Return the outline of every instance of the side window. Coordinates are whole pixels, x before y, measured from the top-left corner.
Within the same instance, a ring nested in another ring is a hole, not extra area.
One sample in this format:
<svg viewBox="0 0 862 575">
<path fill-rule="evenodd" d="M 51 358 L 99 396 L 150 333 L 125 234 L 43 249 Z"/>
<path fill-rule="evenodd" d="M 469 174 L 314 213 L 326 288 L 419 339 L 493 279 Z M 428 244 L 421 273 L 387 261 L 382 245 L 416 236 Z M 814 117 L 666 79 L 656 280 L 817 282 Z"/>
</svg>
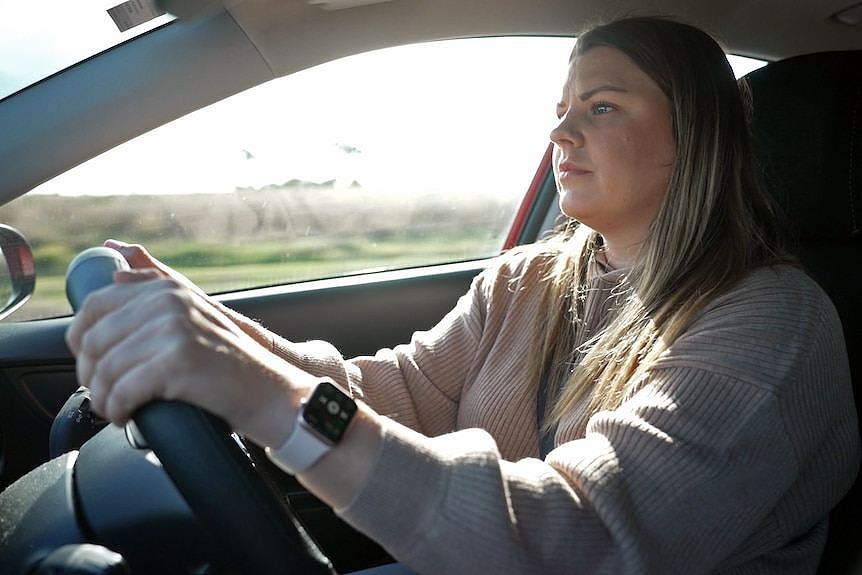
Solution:
<svg viewBox="0 0 862 575">
<path fill-rule="evenodd" d="M 376 270 L 426 265 L 487 257 L 500 251 L 516 211 L 543 154 L 573 40 L 564 38 L 491 38 L 412 45 L 348 57 L 278 79 L 203 109 L 126 143 L 54 179 L 0 209 L 0 220 L 22 230 L 34 247 L 38 277 L 35 297 L 10 319 L 15 320 L 70 314 L 63 290 L 64 269 L 77 252 L 111 237 L 141 244 L 212 293 Z"/>
</svg>

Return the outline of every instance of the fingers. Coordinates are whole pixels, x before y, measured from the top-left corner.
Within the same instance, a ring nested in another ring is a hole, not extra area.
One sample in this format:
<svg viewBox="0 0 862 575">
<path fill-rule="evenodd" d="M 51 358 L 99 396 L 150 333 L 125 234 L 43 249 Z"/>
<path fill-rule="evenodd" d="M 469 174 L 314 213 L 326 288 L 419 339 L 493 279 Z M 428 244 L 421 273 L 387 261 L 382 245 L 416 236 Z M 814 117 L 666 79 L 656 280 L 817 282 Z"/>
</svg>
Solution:
<svg viewBox="0 0 862 575">
<path fill-rule="evenodd" d="M 160 398 L 164 393 L 163 389 L 164 377 L 153 378 L 151 385 L 142 385 L 142 379 L 153 375 L 152 370 L 164 370 L 164 363 L 157 356 L 150 360 L 135 366 L 127 372 L 113 385 L 108 394 L 101 397 L 101 403 L 97 405 L 93 399 L 93 408 L 105 418 L 120 426 L 126 424 L 137 409 L 152 401 Z"/>
<path fill-rule="evenodd" d="M 143 328 L 109 350 L 97 363 L 89 383 L 93 410 L 121 426 L 142 406 L 156 399 L 181 401 L 199 406 L 223 417 L 233 425 L 238 421 L 236 414 L 244 409 L 255 413 L 262 392 L 268 388 L 260 383 L 267 373 L 242 351 L 235 336 L 213 324 L 193 309 L 188 319 L 171 316 L 149 323 Z M 253 388 L 258 393 L 249 393 Z"/>
<path fill-rule="evenodd" d="M 206 381 L 207 377 L 201 374 L 208 369 L 215 369 L 212 356 L 206 354 L 207 349 L 225 345 L 224 329 L 203 317 L 192 305 L 187 293 L 159 292 L 141 305 L 128 310 L 123 309 L 102 321 L 83 337 L 82 350 L 78 357 L 78 381 L 90 388 L 93 407 L 96 412 L 119 424 L 124 423 L 138 407 L 155 398 L 179 399 L 192 403 L 200 403 L 196 398 L 196 390 L 187 387 L 188 379 Z"/>
<path fill-rule="evenodd" d="M 74 318 L 66 334 L 66 341 L 73 353 L 78 354 L 83 336 L 96 322 L 119 309 L 134 301 L 149 290 L 157 289 L 156 282 L 141 281 L 122 284 L 113 284 L 92 293 L 86 298 L 81 308 Z M 165 283 L 164 287 L 177 287 L 171 280 L 157 280 Z"/>
<path fill-rule="evenodd" d="M 163 393 L 164 380 L 162 371 L 170 360 L 164 356 L 177 344 L 169 334 L 170 330 L 166 320 L 147 322 L 142 329 L 132 334 L 127 338 L 117 343 L 102 355 L 91 358 L 88 376 L 83 374 L 80 368 L 78 372 L 79 381 L 90 389 L 92 405 L 96 412 L 116 422 L 124 422 L 132 410 L 141 404 L 132 402 L 137 398 L 128 388 L 128 374 L 134 373 L 136 386 L 142 388 L 136 391 L 139 402 L 145 402 Z M 113 397 L 119 390 L 120 398 Z"/>
<path fill-rule="evenodd" d="M 247 363 L 238 352 L 247 337 L 234 324 L 201 298 L 171 280 L 161 279 L 145 282 L 148 272 L 123 272 L 119 278 L 130 283 L 119 283 L 93 294 L 87 301 L 67 333 L 70 348 L 76 353 L 78 381 L 90 389 L 94 411 L 117 423 L 124 423 L 135 409 L 154 398 L 179 399 L 200 405 L 217 399 L 200 392 L 200 385 L 224 377 L 237 366 Z M 216 404 L 217 412 L 230 412 L 229 401 L 227 405 Z M 239 361 L 223 363 L 229 355 Z"/>
<path fill-rule="evenodd" d="M 178 400 L 198 405 L 223 417 L 238 429 L 253 432 L 260 437 L 276 436 L 271 429 L 283 423 L 280 418 L 270 417 L 262 428 L 257 422 L 260 409 L 272 410 L 276 403 L 287 412 L 293 404 L 292 387 L 281 362 L 254 342 L 239 326 L 206 296 L 190 288 L 173 276 L 166 278 L 156 269 L 137 267 L 129 271 L 115 272 L 115 283 L 90 295 L 71 324 L 66 337 L 70 348 L 76 356 L 79 382 L 90 388 L 94 410 L 117 424 L 124 424 L 138 408 L 155 399 Z M 155 262 L 141 247 L 106 243 L 133 260 L 135 265 Z"/>
<path fill-rule="evenodd" d="M 113 275 L 113 279 L 114 283 L 132 283 L 159 279 L 164 277 L 159 271 L 151 268 L 146 268 L 144 269 L 139 269 L 116 271 Z"/>
<path fill-rule="evenodd" d="M 134 269 L 150 269 L 155 270 L 164 277 L 170 278 L 194 292 L 204 295 L 206 293 L 185 276 L 154 257 L 142 246 L 138 244 L 130 244 L 118 240 L 110 239 L 104 242 L 105 246 L 114 249 L 122 254 L 129 264 Z"/>
<path fill-rule="evenodd" d="M 73 341 L 69 344 L 77 354 L 77 372 L 80 384 L 89 386 L 98 362 L 118 344 L 132 338 L 138 339 L 140 335 L 172 317 L 185 317 L 191 307 L 187 293 L 175 288 L 170 281 L 161 280 L 147 284 L 142 284 L 122 306 L 112 309 L 92 325 L 81 327 L 76 318 L 68 334 Z M 120 298 L 129 294 L 130 290 L 117 285 L 114 291 L 119 293 Z M 101 303 L 95 297 L 93 307 Z M 107 298 L 111 293 L 98 295 Z M 158 334 L 153 334 L 154 339 L 158 339 Z M 79 335 L 79 329 L 85 330 Z"/>
<path fill-rule="evenodd" d="M 131 244 L 117 240 L 111 239 L 105 241 L 103 245 L 113 249 L 121 253 L 133 269 L 148 268 L 157 269 L 161 271 L 164 266 L 158 260 L 151 256 L 147 250 L 142 246 L 138 244 Z"/>
</svg>

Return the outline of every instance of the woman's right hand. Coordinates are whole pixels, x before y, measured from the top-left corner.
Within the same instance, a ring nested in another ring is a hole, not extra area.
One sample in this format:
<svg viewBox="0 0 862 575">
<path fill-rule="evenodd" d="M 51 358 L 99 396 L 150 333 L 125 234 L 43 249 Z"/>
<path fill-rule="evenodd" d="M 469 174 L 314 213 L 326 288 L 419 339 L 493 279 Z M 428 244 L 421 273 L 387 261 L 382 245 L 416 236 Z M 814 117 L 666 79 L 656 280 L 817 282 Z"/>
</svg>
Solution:
<svg viewBox="0 0 862 575">
<path fill-rule="evenodd" d="M 146 269 L 115 272 L 113 284 L 90 294 L 74 317 L 66 333 L 67 344 L 75 356 L 77 380 L 90 389 L 93 410 L 118 425 L 124 425 L 138 408 L 154 400 L 180 401 L 201 407 L 225 419 L 232 428 L 245 434 L 261 445 L 281 445 L 290 433 L 302 398 L 308 396 L 319 379 L 264 350 L 230 319 L 197 294 L 170 278 L 161 278 L 155 269 Z"/>
<path fill-rule="evenodd" d="M 201 297 L 210 305 L 229 318 L 244 332 L 262 346 L 269 351 L 273 351 L 273 334 L 256 322 L 225 306 L 211 297 L 184 275 L 155 258 L 141 244 L 131 244 L 118 240 L 110 239 L 104 242 L 104 246 L 115 250 L 122 254 L 132 269 L 152 269 L 165 278 L 170 279 Z"/>
</svg>

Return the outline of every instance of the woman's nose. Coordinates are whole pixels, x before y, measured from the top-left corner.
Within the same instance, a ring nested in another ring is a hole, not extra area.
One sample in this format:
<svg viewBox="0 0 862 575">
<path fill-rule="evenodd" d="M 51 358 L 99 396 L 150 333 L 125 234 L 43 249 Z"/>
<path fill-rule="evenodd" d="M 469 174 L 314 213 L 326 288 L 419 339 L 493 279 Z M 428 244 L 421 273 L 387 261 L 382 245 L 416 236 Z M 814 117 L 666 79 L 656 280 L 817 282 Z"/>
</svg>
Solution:
<svg viewBox="0 0 862 575">
<path fill-rule="evenodd" d="M 562 117 L 557 125 L 550 133 L 550 139 L 552 143 L 560 147 L 570 146 L 581 147 L 584 145 L 584 136 L 571 114 L 567 114 Z"/>
</svg>

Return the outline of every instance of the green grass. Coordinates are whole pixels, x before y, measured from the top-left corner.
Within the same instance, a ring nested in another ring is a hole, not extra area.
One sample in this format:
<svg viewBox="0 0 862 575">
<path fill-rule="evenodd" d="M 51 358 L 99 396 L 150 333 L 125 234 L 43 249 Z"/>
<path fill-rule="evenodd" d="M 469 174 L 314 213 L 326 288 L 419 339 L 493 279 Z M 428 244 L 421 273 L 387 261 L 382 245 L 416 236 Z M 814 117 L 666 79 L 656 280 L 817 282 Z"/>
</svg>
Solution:
<svg viewBox="0 0 862 575">
<path fill-rule="evenodd" d="M 497 192 L 480 194 L 470 190 L 442 197 L 420 194 L 394 198 L 363 189 L 344 190 L 298 182 L 290 182 L 232 194 L 204 195 L 181 194 L 138 197 L 113 196 L 104 198 L 27 195 L 0 208 L 0 220 L 25 231 L 33 248 L 37 271 L 36 294 L 9 322 L 71 313 L 64 294 L 63 276 L 73 255 L 110 237 L 143 243 L 156 257 L 185 274 L 209 292 L 214 293 L 344 275 L 371 269 L 391 269 L 469 259 L 493 254 L 500 247 L 518 198 L 502 197 Z"/>
<path fill-rule="evenodd" d="M 150 248 L 153 253 L 186 275 L 194 282 L 210 293 L 216 293 L 344 275 L 372 269 L 393 269 L 459 260 L 476 257 L 483 244 L 480 238 L 466 236 L 459 238 L 414 239 L 385 242 L 343 242 L 323 245 L 316 251 L 310 251 L 307 246 L 285 248 L 277 243 L 242 246 L 206 246 L 199 243 L 181 246 L 155 245 Z M 72 313 L 65 295 L 64 273 L 67 261 L 60 266 L 49 263 L 47 267 L 50 273 L 42 274 L 43 265 L 37 252 L 37 276 L 36 290 L 32 299 L 9 319 L 15 321 L 65 315 Z M 490 255 L 494 248 L 488 247 L 483 255 Z"/>
</svg>

